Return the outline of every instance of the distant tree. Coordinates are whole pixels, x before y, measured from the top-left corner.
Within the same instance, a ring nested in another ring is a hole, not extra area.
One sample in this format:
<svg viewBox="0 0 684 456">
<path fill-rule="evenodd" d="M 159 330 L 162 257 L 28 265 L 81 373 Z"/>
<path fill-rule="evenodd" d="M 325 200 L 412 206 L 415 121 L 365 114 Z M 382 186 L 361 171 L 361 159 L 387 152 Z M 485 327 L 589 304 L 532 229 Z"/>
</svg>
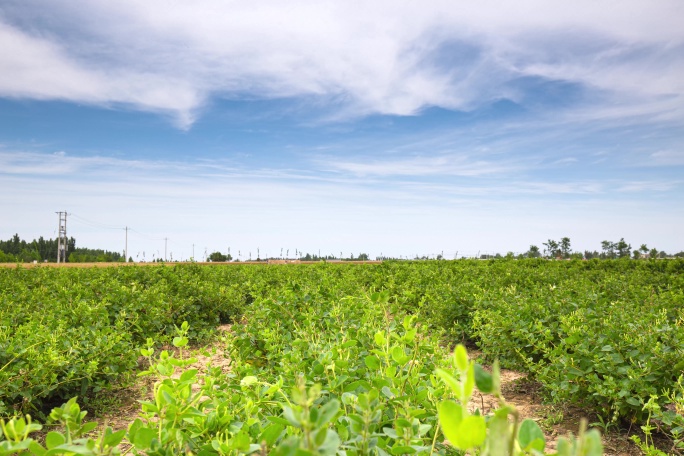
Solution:
<svg viewBox="0 0 684 456">
<path fill-rule="evenodd" d="M 369 255 L 365 253 L 360 253 L 357 259 L 360 261 L 368 261 L 369 259 Z"/>
<path fill-rule="evenodd" d="M 230 261 L 232 258 L 230 254 L 226 255 L 222 254 L 221 252 L 215 251 L 209 255 L 209 261 L 214 262 L 223 262 Z"/>
<path fill-rule="evenodd" d="M 614 246 L 616 252 L 619 258 L 629 258 L 631 249 L 631 244 L 626 243 L 623 237 Z"/>
<path fill-rule="evenodd" d="M 560 248 L 561 254 L 563 258 L 568 258 L 570 257 L 571 249 L 571 242 L 569 237 L 563 237 L 560 242 Z"/>
<path fill-rule="evenodd" d="M 603 251 L 602 258 L 607 259 L 613 259 L 615 256 L 615 244 L 609 241 L 605 240 L 601 242 L 602 249 Z"/>
<path fill-rule="evenodd" d="M 559 247 L 559 243 L 551 239 L 550 239 L 545 243 L 542 244 L 546 247 L 545 252 L 546 252 L 548 257 L 552 258 L 556 258 L 560 256 L 561 252 Z"/>
<path fill-rule="evenodd" d="M 584 254 L 584 258 L 588 260 L 596 258 L 600 258 L 600 255 L 598 251 L 591 251 L 585 250 Z"/>
<path fill-rule="evenodd" d="M 649 252 L 649 258 L 652 259 L 656 259 L 658 256 L 658 252 L 656 248 L 651 248 Z"/>
<path fill-rule="evenodd" d="M 526 256 L 530 258 L 539 258 L 541 255 L 539 247 L 535 245 L 530 245 L 530 246 L 527 252 L 526 251 Z"/>
</svg>

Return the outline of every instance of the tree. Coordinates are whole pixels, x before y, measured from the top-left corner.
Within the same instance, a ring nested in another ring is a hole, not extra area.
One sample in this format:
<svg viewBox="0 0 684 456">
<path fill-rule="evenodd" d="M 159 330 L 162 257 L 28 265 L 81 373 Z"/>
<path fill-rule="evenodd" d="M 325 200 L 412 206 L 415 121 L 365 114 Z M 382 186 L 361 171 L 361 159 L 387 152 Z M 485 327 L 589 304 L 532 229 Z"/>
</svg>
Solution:
<svg viewBox="0 0 684 456">
<path fill-rule="evenodd" d="M 615 251 L 616 251 L 619 258 L 629 258 L 630 254 L 631 246 L 632 245 L 625 242 L 624 238 L 621 238 L 619 242 L 617 242 L 614 246 Z"/>
<path fill-rule="evenodd" d="M 615 257 L 614 249 L 615 251 L 615 244 L 609 241 L 605 240 L 601 242 L 603 253 L 602 255 L 605 260 L 605 258 L 612 259 Z"/>
<path fill-rule="evenodd" d="M 529 249 L 526 253 L 527 258 L 539 258 L 541 255 L 539 247 L 535 245 L 530 245 Z"/>
<path fill-rule="evenodd" d="M 547 252 L 547 256 L 552 258 L 556 258 L 561 255 L 560 254 L 559 243 L 551 239 L 549 239 L 548 242 L 542 244 L 546 247 L 545 252 Z"/>
<path fill-rule="evenodd" d="M 216 251 L 212 253 L 211 253 L 208 258 L 210 262 L 222 262 L 231 261 L 232 259 L 231 255 L 230 254 L 226 255 L 224 255 L 220 252 Z"/>
<path fill-rule="evenodd" d="M 571 249 L 571 242 L 569 237 L 563 237 L 560 242 L 560 248 L 563 258 L 568 258 L 570 257 Z"/>
</svg>

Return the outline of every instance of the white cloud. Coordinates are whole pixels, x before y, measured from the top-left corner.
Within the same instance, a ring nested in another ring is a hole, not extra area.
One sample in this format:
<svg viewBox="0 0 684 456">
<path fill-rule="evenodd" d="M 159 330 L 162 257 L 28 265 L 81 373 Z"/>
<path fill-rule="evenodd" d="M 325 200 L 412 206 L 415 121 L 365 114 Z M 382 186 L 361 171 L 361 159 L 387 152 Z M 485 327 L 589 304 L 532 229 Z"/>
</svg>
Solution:
<svg viewBox="0 0 684 456">
<path fill-rule="evenodd" d="M 681 109 L 684 33 L 681 26 L 684 4 L 676 0 L 662 0 L 645 5 L 639 0 L 624 1 L 617 4 L 585 0 L 569 3 L 534 0 L 506 3 L 490 0 L 473 4 L 439 0 L 417 3 L 406 2 L 268 1 L 255 3 L 215 0 L 173 4 L 160 0 L 137 1 L 131 0 L 89 2 L 87 8 L 75 0 L 65 0 L 49 3 L 8 1 L 0 20 L 0 47 L 14 51 L 0 54 L 0 96 L 57 99 L 108 105 L 123 104 L 144 110 L 172 114 L 180 127 L 188 127 L 209 97 L 247 98 L 313 97 L 338 106 L 338 115 L 391 114 L 410 115 L 429 105 L 466 110 L 502 97 L 524 99 L 524 91 L 510 84 L 519 77 L 532 76 L 572 82 L 606 92 L 607 102 L 619 101 L 635 110 L 666 98 L 670 109 Z"/>
<path fill-rule="evenodd" d="M 22 237 L 54 236 L 56 224 L 55 210 L 66 210 L 82 218 L 69 218 L 69 234 L 76 237 L 80 245 L 122 250 L 126 225 L 145 235 L 129 233 L 129 249 L 134 259 L 137 252 L 163 250 L 163 242 L 153 240 L 169 237 L 169 247 L 175 258 L 189 258 L 192 244 L 201 252 L 206 248 L 239 250 L 275 254 L 281 247 L 312 252 L 319 248 L 338 254 L 339 250 L 380 254 L 406 255 L 475 250 L 503 251 L 520 250 L 551 237 L 571 236 L 575 248 L 598 248 L 599 240 L 626 237 L 631 242 L 654 244 L 667 250 L 681 249 L 676 228 L 682 224 L 682 200 L 674 193 L 682 182 L 566 180 L 562 182 L 478 176 L 472 186 L 405 179 L 396 181 L 387 176 L 364 177 L 337 173 L 309 176 L 303 171 L 272 169 L 245 170 L 224 161 L 159 162 L 150 160 L 129 160 L 110 157 L 79 157 L 68 154 L 0 151 L 0 195 L 4 195 L 3 210 L 16 216 L 0 218 L 0 240 L 19 232 Z M 659 224 L 644 223 L 658 216 Z"/>
<path fill-rule="evenodd" d="M 684 149 L 682 150 L 663 150 L 651 153 L 649 159 L 647 163 L 644 163 L 648 166 L 684 166 Z"/>
<path fill-rule="evenodd" d="M 382 177 L 399 176 L 469 176 L 473 177 L 497 174 L 510 174 L 520 169 L 519 165 L 493 162 L 479 159 L 474 159 L 466 155 L 439 155 L 429 157 L 423 156 L 408 158 L 377 160 L 379 159 L 360 159 L 356 160 L 344 159 L 331 159 L 319 161 L 320 166 L 327 170 L 351 173 L 358 176 L 378 176 Z"/>
</svg>

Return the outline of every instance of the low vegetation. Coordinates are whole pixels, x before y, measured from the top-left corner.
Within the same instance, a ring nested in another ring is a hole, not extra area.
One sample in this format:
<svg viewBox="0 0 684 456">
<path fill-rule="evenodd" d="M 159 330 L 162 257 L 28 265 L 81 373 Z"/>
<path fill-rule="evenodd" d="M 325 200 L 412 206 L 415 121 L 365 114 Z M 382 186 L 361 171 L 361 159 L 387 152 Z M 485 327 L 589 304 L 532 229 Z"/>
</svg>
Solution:
<svg viewBox="0 0 684 456">
<path fill-rule="evenodd" d="M 468 450 L 491 454 L 521 454 L 544 450 L 543 434 L 534 423 L 518 421 L 515 408 L 505 403 L 487 420 L 465 408 L 475 383 L 483 391 L 497 393 L 497 378 L 467 360 L 463 347 L 448 352 L 459 343 L 477 345 L 486 359 L 530 372 L 552 401 L 578 403 L 596 410 L 605 423 L 632 422 L 650 432 L 666 431 L 675 450 L 682 445 L 682 369 L 684 330 L 684 260 L 552 262 L 534 259 L 522 261 L 388 262 L 378 265 L 251 265 L 208 268 L 196 265 L 86 269 L 21 268 L 0 270 L 0 408 L 5 420 L 0 455 L 27 449 L 36 454 L 69 454 L 75 444 L 81 454 L 115 454 L 125 441 L 136 454 L 176 454 L 189 451 L 195 454 L 453 454 Z M 143 361 L 147 375 L 155 376 L 154 400 L 142 404 L 140 416 L 127 428 L 90 436 L 75 395 L 87 406 L 90 396 L 124 380 Z M 230 340 L 231 374 L 213 368 L 200 375 L 183 355 L 186 344 L 207 340 L 216 325 L 233 322 Z M 558 454 L 600 454 L 600 439 L 593 433 L 583 433 L 579 439 L 558 444 Z M 39 427 L 24 415 L 66 424 L 65 431 L 51 431 L 41 444 L 29 435 Z M 654 448 L 647 437 L 643 448 Z"/>
</svg>

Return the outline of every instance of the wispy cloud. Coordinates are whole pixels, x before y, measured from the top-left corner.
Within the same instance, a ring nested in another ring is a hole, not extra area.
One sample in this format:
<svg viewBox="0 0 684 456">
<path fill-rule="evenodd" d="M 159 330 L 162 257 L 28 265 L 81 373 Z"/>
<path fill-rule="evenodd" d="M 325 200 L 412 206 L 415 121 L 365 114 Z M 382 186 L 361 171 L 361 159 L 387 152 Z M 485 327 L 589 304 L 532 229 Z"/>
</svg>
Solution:
<svg viewBox="0 0 684 456">
<path fill-rule="evenodd" d="M 680 150 L 662 150 L 654 152 L 650 154 L 648 166 L 684 166 L 684 149 Z"/>
<path fill-rule="evenodd" d="M 464 155 L 440 155 L 440 156 L 391 159 L 380 160 L 376 159 L 360 159 L 354 160 L 333 158 L 319 161 L 319 166 L 330 171 L 348 172 L 358 176 L 380 176 L 384 177 L 393 176 L 480 176 L 515 172 L 518 167 L 517 165 L 474 159 Z"/>
<path fill-rule="evenodd" d="M 490 1 L 480 2 L 477 8 L 466 8 L 441 0 L 418 4 L 389 2 L 262 2 L 257 5 L 211 0 L 170 6 L 162 0 L 105 2 L 90 2 L 87 9 L 77 2 L 66 0 L 49 3 L 8 0 L 0 11 L 0 46 L 13 51 L 0 55 L 0 96 L 39 99 L 59 99 L 109 106 L 125 105 L 141 110 L 172 114 L 180 127 L 189 128 L 208 99 L 222 96 L 230 99 L 307 97 L 335 108 L 327 115 L 414 114 L 429 106 L 468 110 L 504 97 L 525 104 L 530 94 L 515 81 L 525 78 L 572 82 L 594 93 L 590 105 L 606 110 L 618 100 L 637 113 L 643 110 L 676 113 L 683 106 L 684 37 L 679 20 L 684 13 L 684 6 L 676 0 L 663 0 L 645 8 L 639 0 L 624 1 L 616 9 L 588 0 L 566 5 L 535 0 L 506 4 Z"/>
</svg>

